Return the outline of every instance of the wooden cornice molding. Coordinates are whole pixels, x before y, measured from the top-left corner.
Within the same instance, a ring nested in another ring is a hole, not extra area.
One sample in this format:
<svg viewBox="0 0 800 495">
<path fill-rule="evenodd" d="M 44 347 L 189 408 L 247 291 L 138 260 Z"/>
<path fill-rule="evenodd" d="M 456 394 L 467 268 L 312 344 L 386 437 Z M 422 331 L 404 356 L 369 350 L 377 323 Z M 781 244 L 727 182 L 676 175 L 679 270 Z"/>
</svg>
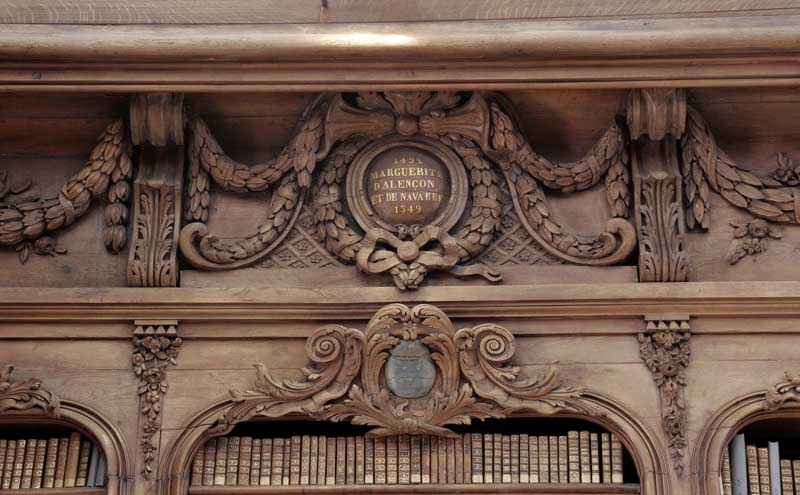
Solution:
<svg viewBox="0 0 800 495">
<path fill-rule="evenodd" d="M 94 91 L 104 89 L 131 91 L 159 91 L 345 90 L 375 88 L 433 88 L 450 87 L 508 89 L 520 87 L 626 87 L 685 86 L 788 85 L 800 83 L 800 14 L 781 15 L 571 20 L 454 21 L 373 23 L 212 25 L 131 25 L 109 26 L 0 24 L 0 90 Z"/>
<path fill-rule="evenodd" d="M 402 293 L 393 287 L 311 289 L 291 288 L 270 289 L 114 288 L 96 289 L 0 288 L 0 321 L 65 321 L 102 322 L 154 318 L 169 318 L 183 321 L 246 321 L 367 319 L 381 306 L 395 302 L 436 304 L 455 318 L 590 318 L 641 317 L 646 314 L 670 312 L 699 316 L 738 317 L 757 316 L 800 316 L 800 282 L 704 282 L 673 284 L 553 284 L 533 286 L 462 287 L 458 292 L 446 287 L 423 287 L 412 294 Z"/>
</svg>

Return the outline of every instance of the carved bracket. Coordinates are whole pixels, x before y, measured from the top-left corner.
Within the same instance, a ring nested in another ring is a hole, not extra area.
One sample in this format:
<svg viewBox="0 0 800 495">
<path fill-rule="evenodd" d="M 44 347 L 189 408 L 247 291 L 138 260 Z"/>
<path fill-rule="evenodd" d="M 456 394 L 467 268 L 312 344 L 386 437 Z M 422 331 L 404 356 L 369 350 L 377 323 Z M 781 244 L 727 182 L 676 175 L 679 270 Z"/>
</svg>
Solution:
<svg viewBox="0 0 800 495">
<path fill-rule="evenodd" d="M 183 96 L 179 94 L 155 93 L 135 96 L 131 102 L 130 114 L 133 142 L 141 147 L 138 156 L 138 169 L 133 188 L 133 234 L 127 269 L 128 286 L 161 287 L 178 285 L 178 268 L 177 254 L 182 207 L 183 169 Z"/>
<path fill-rule="evenodd" d="M 764 410 L 773 411 L 780 409 L 788 402 L 800 402 L 800 377 L 794 377 L 787 371 L 785 374 L 785 381 L 777 384 L 767 391 L 765 395 L 765 399 L 763 405 Z"/>
<path fill-rule="evenodd" d="M 22 411 L 33 409 L 41 409 L 46 415 L 57 418 L 60 416 L 60 401 L 53 393 L 43 388 L 41 380 L 33 377 L 23 381 L 12 381 L 11 374 L 14 369 L 14 365 L 6 365 L 0 372 L 0 415 L 9 411 L 17 410 Z"/>
<path fill-rule="evenodd" d="M 655 382 L 659 389 L 662 417 L 662 425 L 668 439 L 668 444 L 674 468 L 680 477 L 683 472 L 687 443 L 686 420 L 686 407 L 684 390 L 687 384 L 685 370 L 689 363 L 691 330 L 688 315 L 646 315 L 646 330 L 639 334 L 640 354 L 646 366 L 651 370 Z"/>
<path fill-rule="evenodd" d="M 154 472 L 158 447 L 158 438 L 161 422 L 160 418 L 163 396 L 167 391 L 166 371 L 169 365 L 175 365 L 178 351 L 182 341 L 177 332 L 177 321 L 136 321 L 133 339 L 134 351 L 132 357 L 133 370 L 139 381 L 138 392 L 140 399 L 141 434 L 140 443 L 142 447 L 143 460 L 142 475 L 150 481 Z"/>
<path fill-rule="evenodd" d="M 631 144 L 633 177 L 634 181 L 635 217 L 640 252 L 639 257 L 639 279 L 643 282 L 686 282 L 688 275 L 688 256 L 686 252 L 682 182 L 678 164 L 676 139 L 683 133 L 686 113 L 685 93 L 680 89 L 641 89 L 632 91 L 628 94 L 627 107 L 627 119 L 631 137 L 636 140 Z"/>
<path fill-rule="evenodd" d="M 591 414 L 590 408 L 580 402 L 583 390 L 562 385 L 553 368 L 540 377 L 524 377 L 519 367 L 510 364 L 516 350 L 513 333 L 499 325 L 487 324 L 455 331 L 449 318 L 439 309 L 430 305 L 421 305 L 411 308 L 401 304 L 391 304 L 379 310 L 370 321 L 365 331 L 333 325 L 320 328 L 308 338 L 305 348 L 311 363 L 300 382 L 275 378 L 262 364 L 258 364 L 255 390 L 231 392 L 235 405 L 220 417 L 212 431 L 218 434 L 228 432 L 238 423 L 256 416 L 275 417 L 296 413 L 334 422 L 344 421 L 375 427 L 367 434 L 371 436 L 410 434 L 454 435 L 447 425 L 468 424 L 474 419 L 501 418 L 515 412 L 553 414 L 562 411 Z"/>
</svg>

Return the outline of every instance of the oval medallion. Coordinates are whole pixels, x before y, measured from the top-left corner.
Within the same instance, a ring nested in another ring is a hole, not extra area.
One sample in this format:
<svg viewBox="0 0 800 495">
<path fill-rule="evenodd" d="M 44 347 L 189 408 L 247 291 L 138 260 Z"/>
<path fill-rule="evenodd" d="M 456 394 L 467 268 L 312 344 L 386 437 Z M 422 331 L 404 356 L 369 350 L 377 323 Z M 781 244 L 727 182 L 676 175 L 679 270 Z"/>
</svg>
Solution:
<svg viewBox="0 0 800 495">
<path fill-rule="evenodd" d="M 391 349 L 385 368 L 385 377 L 387 386 L 392 393 L 401 398 L 418 398 L 424 396 L 430 392 L 435 382 L 436 374 L 436 368 L 428 348 L 417 340 L 403 340 Z"/>
<path fill-rule="evenodd" d="M 367 199 L 380 219 L 392 225 L 425 225 L 435 220 L 443 205 L 447 204 L 450 198 L 450 178 L 446 166 L 437 158 L 421 148 L 406 146 L 398 146 L 385 151 L 373 159 L 366 171 L 366 181 Z"/>
</svg>

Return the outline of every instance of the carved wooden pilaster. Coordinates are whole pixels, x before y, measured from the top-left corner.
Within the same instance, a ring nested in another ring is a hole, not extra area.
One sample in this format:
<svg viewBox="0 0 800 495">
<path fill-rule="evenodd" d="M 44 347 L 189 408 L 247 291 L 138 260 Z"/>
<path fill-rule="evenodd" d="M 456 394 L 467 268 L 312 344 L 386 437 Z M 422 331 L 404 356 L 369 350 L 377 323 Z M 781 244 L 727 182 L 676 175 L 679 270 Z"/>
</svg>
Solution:
<svg viewBox="0 0 800 495">
<path fill-rule="evenodd" d="M 10 411 L 23 411 L 33 409 L 41 409 L 47 416 L 60 417 L 60 401 L 53 393 L 43 388 L 40 378 L 32 378 L 22 381 L 12 381 L 11 374 L 14 369 L 13 365 L 7 365 L 0 370 L 0 415 Z"/>
<path fill-rule="evenodd" d="M 174 94 L 135 95 L 131 103 L 131 133 L 134 144 L 139 146 L 138 170 L 134 183 L 133 223 L 134 227 L 127 271 L 128 285 L 148 287 L 177 286 L 178 280 L 177 251 L 182 205 L 183 161 L 183 96 Z"/>
<path fill-rule="evenodd" d="M 685 370 L 689 363 L 691 330 L 688 315 L 645 315 L 646 324 L 645 331 L 639 334 L 640 354 L 645 364 L 651 371 L 659 390 L 663 429 L 667 436 L 670 456 L 678 476 L 682 475 L 687 444 L 686 407 L 684 390 L 687 383 Z"/>
<path fill-rule="evenodd" d="M 634 200 L 636 225 L 639 242 L 639 277 L 641 282 L 678 282 L 687 280 L 688 262 L 685 245 L 685 229 L 682 196 L 682 180 L 678 163 L 676 139 L 683 135 L 686 116 L 685 94 L 682 89 L 643 89 L 629 92 L 627 107 L 627 119 L 632 141 L 632 168 L 634 183 Z"/>
<path fill-rule="evenodd" d="M 147 481 L 151 480 L 155 470 L 160 439 L 161 412 L 163 397 L 167 390 L 166 370 L 171 365 L 175 365 L 178 351 L 182 341 L 177 332 L 177 321 L 168 321 L 136 321 L 133 338 L 134 351 L 132 358 L 133 371 L 140 381 L 138 386 L 140 417 L 140 444 L 142 448 L 142 474 Z"/>
</svg>

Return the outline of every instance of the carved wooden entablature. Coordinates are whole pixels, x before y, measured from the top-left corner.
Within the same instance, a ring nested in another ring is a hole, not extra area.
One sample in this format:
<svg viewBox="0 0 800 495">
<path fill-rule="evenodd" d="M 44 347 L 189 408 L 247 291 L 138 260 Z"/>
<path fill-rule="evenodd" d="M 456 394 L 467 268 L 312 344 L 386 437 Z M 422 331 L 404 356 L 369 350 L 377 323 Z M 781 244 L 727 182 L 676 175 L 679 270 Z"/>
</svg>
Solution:
<svg viewBox="0 0 800 495">
<path fill-rule="evenodd" d="M 539 377 L 526 377 L 511 362 L 516 351 L 513 333 L 497 324 L 484 324 L 456 331 L 448 317 L 433 305 L 419 305 L 412 308 L 401 304 L 390 304 L 377 312 L 363 331 L 336 325 L 325 326 L 312 334 L 306 342 L 306 350 L 311 363 L 300 381 L 277 379 L 261 364 L 257 364 L 257 382 L 254 390 L 231 392 L 235 404 L 220 417 L 212 430 L 216 435 L 228 432 L 238 423 L 258 416 L 275 418 L 293 414 L 309 415 L 315 419 L 372 426 L 369 436 L 421 433 L 442 436 L 453 435 L 448 425 L 469 424 L 474 419 L 501 418 L 513 413 L 526 412 L 545 415 L 560 412 L 591 414 L 591 406 L 581 402 L 582 390 L 562 385 L 554 368 Z"/>
<path fill-rule="evenodd" d="M 0 372 L 0 415 L 10 411 L 24 411 L 32 409 L 40 409 L 48 416 L 58 418 L 60 414 L 60 401 L 56 395 L 42 387 L 41 379 L 33 378 L 22 381 L 12 381 L 11 374 L 15 368 L 11 365 L 6 365 Z"/>
<path fill-rule="evenodd" d="M 517 214 L 529 235 L 551 254 L 567 262 L 588 265 L 608 265 L 624 261 L 633 250 L 636 237 L 632 224 L 627 219 L 629 201 L 626 132 L 614 121 L 591 151 L 576 163 L 558 164 L 537 154 L 519 130 L 504 99 L 489 93 L 422 92 L 369 94 L 321 96 L 309 107 L 289 145 L 272 161 L 250 167 L 236 162 L 225 154 L 202 119 L 190 120 L 188 218 L 194 221 L 182 229 L 180 247 L 188 262 L 200 269 L 223 270 L 249 265 L 265 256 L 285 238 L 299 214 L 304 202 L 310 201 L 316 239 L 343 264 L 356 264 L 364 273 L 390 273 L 399 289 L 416 289 L 430 270 L 446 270 L 457 276 L 478 275 L 496 283 L 501 276 L 477 260 L 495 238 L 501 226 L 501 188 L 506 188 Z M 222 240 L 211 234 L 206 226 L 211 182 L 227 191 L 246 192 L 273 190 L 269 217 L 256 232 L 246 238 Z M 613 217 L 599 237 L 587 237 L 569 233 L 549 208 L 543 187 L 567 193 L 590 188 L 604 179 Z"/>
<path fill-rule="evenodd" d="M 766 251 L 769 239 L 783 235 L 773 224 L 800 224 L 800 193 L 797 162 L 780 153 L 775 171 L 756 177 L 718 148 L 712 132 L 697 109 L 688 104 L 682 88 L 633 89 L 626 99 L 625 118 L 613 120 L 585 156 L 571 163 L 556 162 L 539 155 L 521 131 L 510 102 L 500 94 L 485 92 L 376 92 L 323 94 L 315 98 L 300 118 L 296 132 L 273 160 L 253 165 L 238 163 L 224 152 L 204 120 L 186 110 L 182 94 L 133 94 L 128 116 L 108 125 L 83 168 L 64 183 L 59 192 L 36 198 L 23 196 L 31 181 L 0 171 L 0 246 L 16 248 L 23 263 L 32 253 L 52 255 L 66 251 L 50 236 L 78 221 L 100 197 L 106 200 L 104 241 L 110 252 L 120 253 L 128 246 L 127 284 L 134 286 L 174 286 L 179 284 L 179 249 L 187 263 L 200 270 L 228 270 L 268 262 L 302 238 L 313 247 L 296 253 L 298 266 L 320 266 L 319 257 L 334 265 L 355 265 L 362 273 L 389 276 L 399 289 L 417 289 L 434 270 L 500 282 L 499 258 L 526 265 L 537 261 L 602 266 L 626 263 L 637 246 L 640 281 L 685 281 L 691 278 L 686 232 L 708 229 L 712 194 L 751 214 L 753 218 L 735 223 L 728 262 Z M 254 233 L 240 238 L 215 236 L 208 223 L 213 187 L 237 193 L 269 193 L 267 217 Z M 593 188 L 604 188 L 609 218 L 605 224 L 587 226 L 593 233 L 570 232 L 570 219 L 560 217 L 546 197 L 549 191 L 566 195 Z"/>
</svg>

